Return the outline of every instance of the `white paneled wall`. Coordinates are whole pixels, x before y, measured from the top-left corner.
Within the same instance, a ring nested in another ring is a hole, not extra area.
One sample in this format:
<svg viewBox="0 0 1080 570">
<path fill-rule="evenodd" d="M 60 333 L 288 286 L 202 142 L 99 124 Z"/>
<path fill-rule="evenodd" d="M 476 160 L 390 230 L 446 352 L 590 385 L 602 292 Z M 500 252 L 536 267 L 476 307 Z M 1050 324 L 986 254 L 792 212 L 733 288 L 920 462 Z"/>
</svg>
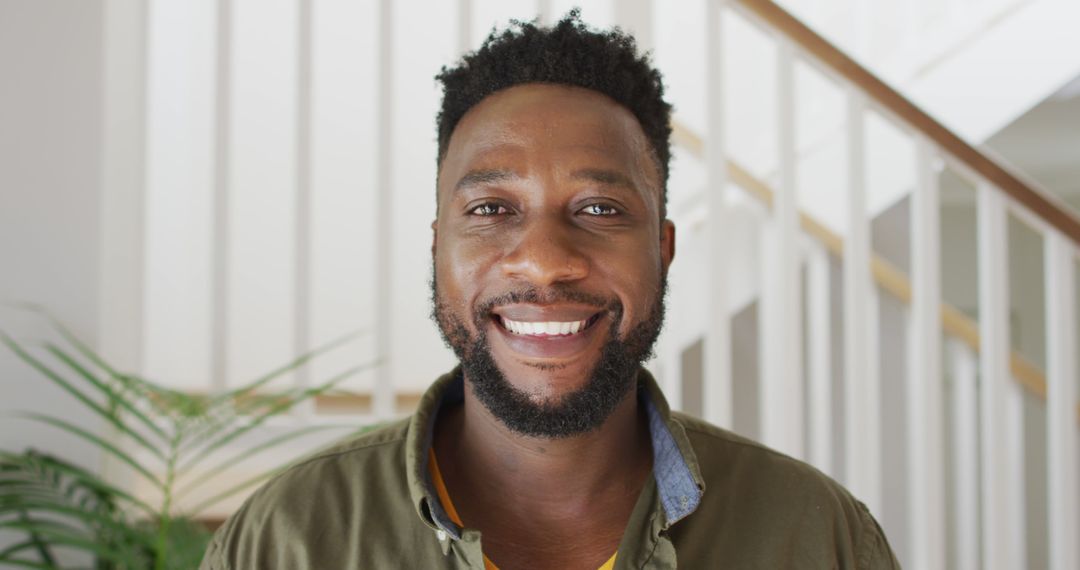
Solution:
<svg viewBox="0 0 1080 570">
<path fill-rule="evenodd" d="M 377 213 L 372 200 L 377 183 L 377 131 L 378 102 L 372 79 L 379 73 L 379 3 L 342 0 L 312 2 L 312 25 L 310 70 L 311 76 L 310 194 L 308 301 L 308 346 L 320 346 L 357 331 L 363 335 L 342 350 L 334 351 L 312 363 L 310 380 L 317 382 L 362 362 L 371 362 L 375 356 L 376 305 L 375 296 L 376 278 L 372 265 L 377 245 Z M 371 389 L 373 373 L 368 373 L 343 385 Z"/>
<path fill-rule="evenodd" d="M 297 97 L 298 3 L 292 0 L 232 0 L 229 58 L 228 174 L 225 187 L 218 190 L 227 194 L 228 225 L 224 239 L 227 272 L 224 291 L 225 349 L 224 375 L 229 383 L 255 378 L 267 370 L 266 356 L 293 354 L 297 329 L 295 275 L 297 259 L 296 223 L 297 187 Z M 286 386 L 292 379 L 286 375 L 279 386 Z"/>
<path fill-rule="evenodd" d="M 383 301 L 388 321 L 379 324 L 390 329 L 377 331 L 379 335 L 389 334 L 390 344 L 386 365 L 390 366 L 389 375 L 403 388 L 416 390 L 426 386 L 439 374 L 452 367 L 452 356 L 442 345 L 435 328 L 429 321 L 430 297 L 428 283 L 431 272 L 431 222 L 435 216 L 436 141 L 435 118 L 441 93 L 433 77 L 443 65 L 451 63 L 458 55 L 457 30 L 436 23 L 456 22 L 456 6 L 451 2 L 432 3 L 421 0 L 383 2 L 394 7 L 391 122 L 392 170 L 388 188 L 393 211 L 390 216 L 393 242 L 387 249 L 390 255 L 391 296 Z M 416 49 L 416 34 L 423 34 L 425 49 Z M 423 23 L 418 23 L 414 16 L 424 13 Z"/>
<path fill-rule="evenodd" d="M 213 321 L 213 271 L 215 182 L 215 108 L 216 90 L 217 10 L 212 0 L 184 2 L 152 2 L 148 14 L 146 81 L 145 252 L 144 305 L 144 373 L 169 385 L 206 389 L 211 385 Z"/>
</svg>

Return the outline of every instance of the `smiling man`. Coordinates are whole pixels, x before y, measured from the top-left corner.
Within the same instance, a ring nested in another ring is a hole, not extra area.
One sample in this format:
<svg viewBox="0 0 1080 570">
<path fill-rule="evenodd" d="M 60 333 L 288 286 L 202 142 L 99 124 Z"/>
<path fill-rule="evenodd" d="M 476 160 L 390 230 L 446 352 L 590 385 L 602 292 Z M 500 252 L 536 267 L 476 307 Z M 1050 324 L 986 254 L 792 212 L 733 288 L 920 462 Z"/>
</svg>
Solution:
<svg viewBox="0 0 1080 570">
<path fill-rule="evenodd" d="M 890 568 L 898 566 L 880 529 L 863 505 L 815 469 L 704 422 L 670 411 L 656 383 L 640 365 L 649 357 L 663 320 L 666 274 L 675 254 L 675 226 L 665 218 L 671 107 L 664 101 L 661 78 L 624 33 L 588 30 L 573 13 L 550 29 L 518 22 L 439 77 L 446 90 L 439 118 L 437 216 L 433 225 L 433 315 L 461 366 L 432 384 L 414 416 L 306 460 L 261 488 L 217 534 L 203 563 L 203 568 L 559 568 Z"/>
</svg>

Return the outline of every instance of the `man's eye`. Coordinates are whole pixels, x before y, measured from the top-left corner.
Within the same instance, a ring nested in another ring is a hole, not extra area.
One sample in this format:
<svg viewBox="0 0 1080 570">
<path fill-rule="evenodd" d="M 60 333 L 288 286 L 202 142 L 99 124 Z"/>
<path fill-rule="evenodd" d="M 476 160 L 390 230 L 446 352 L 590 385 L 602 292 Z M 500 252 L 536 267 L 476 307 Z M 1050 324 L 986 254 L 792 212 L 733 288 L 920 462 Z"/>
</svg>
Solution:
<svg viewBox="0 0 1080 570">
<path fill-rule="evenodd" d="M 580 210 L 584 213 L 593 216 L 611 216 L 616 215 L 620 212 L 613 207 L 605 204 L 592 204 Z"/>
<path fill-rule="evenodd" d="M 508 213 L 508 211 L 505 207 L 495 203 L 485 203 L 473 208 L 470 212 L 470 214 L 478 216 L 494 216 Z"/>
</svg>

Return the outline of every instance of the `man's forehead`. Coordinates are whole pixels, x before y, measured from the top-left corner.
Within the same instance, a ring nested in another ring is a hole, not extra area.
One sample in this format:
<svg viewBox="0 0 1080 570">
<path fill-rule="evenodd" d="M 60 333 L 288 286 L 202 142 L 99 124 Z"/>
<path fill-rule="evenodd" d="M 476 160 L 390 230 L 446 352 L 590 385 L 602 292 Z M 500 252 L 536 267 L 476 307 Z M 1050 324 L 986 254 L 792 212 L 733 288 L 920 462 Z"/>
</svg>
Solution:
<svg viewBox="0 0 1080 570">
<path fill-rule="evenodd" d="M 545 84 L 524 84 L 492 94 L 473 107 L 456 126 L 440 166 L 439 185 L 456 187 L 509 180 L 511 176 L 523 176 L 521 172 L 501 167 L 504 163 L 526 160 L 531 153 L 559 151 L 562 157 L 581 158 L 582 165 L 570 168 L 572 177 L 610 184 L 632 182 L 633 173 L 624 172 L 627 168 L 653 170 L 658 185 L 659 170 L 640 124 L 629 110 L 601 93 L 579 87 Z M 591 158 L 596 167 L 585 167 Z M 444 173 L 455 180 L 444 179 Z"/>
</svg>

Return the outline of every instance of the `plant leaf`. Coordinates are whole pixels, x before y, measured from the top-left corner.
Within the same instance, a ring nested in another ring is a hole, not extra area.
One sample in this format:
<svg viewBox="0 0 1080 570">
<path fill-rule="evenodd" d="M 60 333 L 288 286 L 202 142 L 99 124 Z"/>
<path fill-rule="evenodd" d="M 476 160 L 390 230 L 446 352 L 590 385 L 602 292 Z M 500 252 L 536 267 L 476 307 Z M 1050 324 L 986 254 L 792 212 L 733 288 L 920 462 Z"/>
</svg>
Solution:
<svg viewBox="0 0 1080 570">
<path fill-rule="evenodd" d="M 305 455 L 276 468 L 271 469 L 252 477 L 201 502 L 191 509 L 187 516 L 195 518 L 205 510 L 220 501 L 228 498 L 280 473 L 309 458 L 317 455 L 321 452 L 334 446 L 347 439 L 381 427 L 382 423 L 363 427 L 309 454 Z"/>
<path fill-rule="evenodd" d="M 40 534 L 32 530 L 28 532 L 30 540 L 34 545 L 36 551 L 44 563 L 52 565 L 56 564 L 55 560 Z M 29 514 L 24 510 L 20 510 L 18 514 L 20 520 L 25 521 L 29 520 Z"/>
<path fill-rule="evenodd" d="M 92 553 L 98 557 L 130 564 L 134 562 L 131 553 L 125 553 L 98 543 L 92 537 L 72 535 L 63 530 L 39 525 L 34 522 L 26 523 L 15 521 L 0 522 L 0 528 L 10 528 L 14 530 L 34 531 L 50 544 L 58 544 Z"/>
<path fill-rule="evenodd" d="M 14 554 L 22 550 L 36 549 L 37 543 L 34 539 L 30 539 L 23 542 L 13 544 L 1 551 L 0 552 L 0 561 L 6 561 Z"/>
<path fill-rule="evenodd" d="M 6 557 L 0 557 L 0 561 L 11 566 L 25 568 L 52 570 L 56 570 L 57 566 L 53 564 L 42 563 Z"/>
<path fill-rule="evenodd" d="M 271 449 L 289 441 L 308 434 L 329 429 L 342 429 L 351 426 L 335 425 L 319 425 L 301 428 L 294 430 L 256 446 L 247 449 L 242 453 L 228 458 L 187 484 L 181 489 L 175 492 L 174 497 L 180 498 L 210 479 L 247 459 L 267 450 Z"/>
<path fill-rule="evenodd" d="M 129 455 L 105 440 L 65 421 L 41 414 L 29 412 L 25 412 L 17 415 L 17 416 L 42 422 L 54 426 L 87 440 L 116 457 L 144 476 L 158 488 L 163 488 L 162 482 L 146 468 Z"/>
<path fill-rule="evenodd" d="M 0 451 L 0 468 L 21 466 L 25 469 L 31 468 L 28 464 L 32 462 L 51 470 L 57 475 L 61 474 L 66 475 L 90 490 L 110 496 L 122 501 L 142 511 L 147 516 L 154 519 L 157 515 L 157 511 L 147 503 L 128 493 L 108 483 L 96 475 L 84 469 L 47 455 L 31 452 L 21 455 Z M 16 481 L 2 478 L 5 471 L 0 469 L 0 492 L 4 486 L 15 485 Z M 28 479 L 21 482 L 32 485 L 38 483 L 33 479 Z"/>
<path fill-rule="evenodd" d="M 53 316 L 50 312 L 40 305 L 26 303 L 21 305 L 23 308 L 37 313 L 47 320 L 51 326 L 81 354 L 96 365 L 106 372 L 112 377 L 118 377 L 123 376 L 91 349 L 76 335 L 58 319 Z"/>
<path fill-rule="evenodd" d="M 135 406 L 122 394 L 98 379 L 93 374 L 58 347 L 51 343 L 46 343 L 47 350 L 87 381 L 91 383 L 105 394 L 110 402 L 114 402 L 132 414 L 151 430 L 164 439 L 169 439 L 164 430 Z"/>
<path fill-rule="evenodd" d="M 94 528 L 106 528 L 136 543 L 140 543 L 146 546 L 152 546 L 153 542 L 149 537 L 127 525 L 125 521 L 118 521 L 110 517 L 64 505 L 52 504 L 45 502 L 28 502 L 20 506 L 29 514 L 44 512 L 70 517 Z M 0 527 L 22 528 L 23 530 L 32 529 L 36 530 L 48 527 L 58 530 L 77 533 L 84 530 L 60 523 L 54 520 L 38 519 L 31 517 L 25 521 L 0 521 Z"/>
<path fill-rule="evenodd" d="M 261 425 L 267 420 L 288 410 L 297 404 L 309 398 L 324 392 L 357 372 L 362 367 L 355 367 L 339 374 L 328 381 L 316 387 L 303 390 L 299 396 L 287 399 L 271 407 L 255 417 L 251 422 L 232 431 L 218 438 L 198 451 L 194 456 L 186 460 L 183 466 L 177 470 L 178 475 L 185 472 L 192 466 L 214 451 Z"/>
<path fill-rule="evenodd" d="M 215 397 L 214 400 L 219 401 L 232 399 L 241 394 L 253 392 L 267 383 L 294 370 L 317 356 L 330 351 L 362 335 L 366 331 L 360 330 L 339 337 L 298 357 L 286 364 L 243 386 Z"/>
<path fill-rule="evenodd" d="M 130 428 L 118 418 L 96 402 L 91 399 L 56 372 L 25 350 L 9 336 L 5 333 L 0 333 L 0 341 L 7 345 L 19 358 L 41 373 L 99 415 L 140 444 L 152 453 L 160 458 L 165 459 L 159 448 L 147 440 L 140 434 Z"/>
</svg>

